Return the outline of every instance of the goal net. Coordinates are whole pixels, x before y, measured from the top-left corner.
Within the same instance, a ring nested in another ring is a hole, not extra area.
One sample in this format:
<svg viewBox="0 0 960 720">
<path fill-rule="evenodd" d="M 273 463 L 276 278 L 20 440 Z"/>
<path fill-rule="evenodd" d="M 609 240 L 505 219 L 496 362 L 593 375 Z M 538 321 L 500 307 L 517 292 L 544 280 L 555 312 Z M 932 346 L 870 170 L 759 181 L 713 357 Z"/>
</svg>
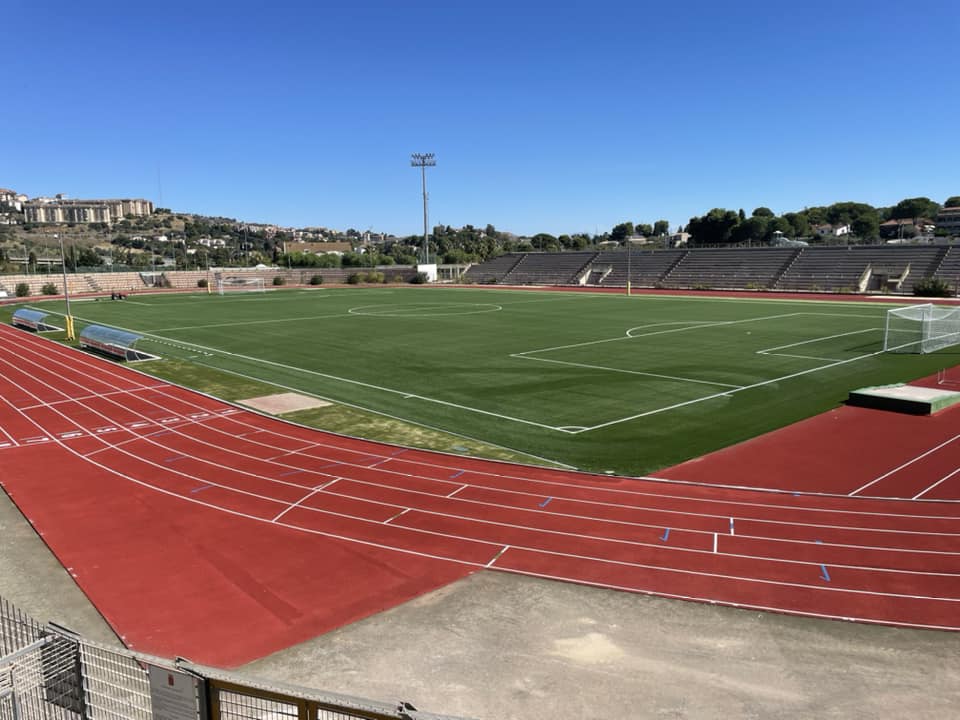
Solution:
<svg viewBox="0 0 960 720">
<path fill-rule="evenodd" d="M 227 293 L 238 292 L 265 292 L 265 284 L 262 277 L 252 277 L 221 275 L 216 276 L 216 285 L 218 294 L 223 295 Z"/>
<path fill-rule="evenodd" d="M 888 310 L 884 340 L 884 350 L 888 352 L 907 353 L 929 353 L 951 346 L 960 344 L 960 307 L 942 307 L 931 304 L 926 304 Z"/>
</svg>

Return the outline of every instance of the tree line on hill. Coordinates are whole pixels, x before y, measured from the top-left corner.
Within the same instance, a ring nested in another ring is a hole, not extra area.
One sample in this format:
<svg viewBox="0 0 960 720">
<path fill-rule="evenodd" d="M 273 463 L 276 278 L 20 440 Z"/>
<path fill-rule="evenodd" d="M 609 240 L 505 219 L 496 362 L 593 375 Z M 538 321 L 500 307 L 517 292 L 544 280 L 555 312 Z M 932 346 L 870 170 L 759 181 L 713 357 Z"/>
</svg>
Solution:
<svg viewBox="0 0 960 720">
<path fill-rule="evenodd" d="M 921 197 L 904 199 L 894 206 L 877 208 L 865 203 L 841 202 L 826 206 L 812 207 L 778 216 L 766 207 L 756 208 L 748 218 L 742 208 L 738 211 L 715 207 L 705 215 L 691 218 L 685 229 L 691 235 L 690 243 L 694 245 L 715 245 L 769 242 L 778 232 L 788 238 L 816 238 L 818 225 L 849 226 L 850 234 L 863 242 L 876 241 L 880 236 L 880 224 L 889 220 L 913 221 L 921 219 L 934 220 L 942 207 L 960 206 L 960 196 L 951 196 L 942 206 L 929 198 Z"/>
</svg>

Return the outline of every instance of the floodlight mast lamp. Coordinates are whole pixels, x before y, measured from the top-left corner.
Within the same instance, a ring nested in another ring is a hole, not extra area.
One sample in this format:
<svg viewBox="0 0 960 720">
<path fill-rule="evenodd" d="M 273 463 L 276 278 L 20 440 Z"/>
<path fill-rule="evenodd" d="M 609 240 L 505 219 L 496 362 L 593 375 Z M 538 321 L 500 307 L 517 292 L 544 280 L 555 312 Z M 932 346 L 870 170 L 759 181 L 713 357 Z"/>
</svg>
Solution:
<svg viewBox="0 0 960 720">
<path fill-rule="evenodd" d="M 421 169 L 423 204 L 424 239 L 423 244 L 423 260 L 424 264 L 429 264 L 428 223 L 428 197 L 426 189 L 425 172 L 426 167 L 431 167 L 436 166 L 436 162 L 434 153 L 413 153 L 411 156 L 411 166 L 418 167 Z"/>
</svg>

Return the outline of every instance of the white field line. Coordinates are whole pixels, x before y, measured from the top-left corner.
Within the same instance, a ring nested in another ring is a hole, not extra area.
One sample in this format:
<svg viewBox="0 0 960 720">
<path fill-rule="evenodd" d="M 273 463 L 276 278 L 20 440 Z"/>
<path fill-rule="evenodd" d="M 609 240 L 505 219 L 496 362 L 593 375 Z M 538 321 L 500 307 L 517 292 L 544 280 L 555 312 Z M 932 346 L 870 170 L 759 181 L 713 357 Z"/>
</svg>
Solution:
<svg viewBox="0 0 960 720">
<path fill-rule="evenodd" d="M 811 360 L 819 362 L 839 362 L 841 359 L 815 356 L 783 353 L 763 353 L 766 355 L 773 357 L 785 357 L 789 358 Z"/>
<path fill-rule="evenodd" d="M 302 316 L 294 318 L 281 318 L 266 320 L 252 320 L 199 325 L 157 328 L 146 331 L 132 331 L 145 335 L 162 332 L 204 329 L 222 327 L 232 327 L 263 324 L 276 324 L 288 322 L 300 322 L 312 320 L 345 317 L 352 317 L 349 313 L 332 314 L 311 316 Z"/>
<path fill-rule="evenodd" d="M 947 480 L 960 473 L 960 468 L 957 468 L 939 480 L 929 486 L 912 498 L 914 500 L 920 499 L 924 495 L 928 493 Z"/>
<path fill-rule="evenodd" d="M 734 389 L 648 411 L 589 427 L 580 432 L 587 432 L 676 409 L 682 407 L 733 394 L 766 386 L 772 384 L 795 378 L 882 354 L 887 351 L 881 350 L 851 358 L 837 361 L 816 367 Z"/>
<path fill-rule="evenodd" d="M 465 411 L 550 430 L 570 434 L 568 430 L 530 420 L 506 415 L 405 391 L 398 390 L 365 382 L 255 357 L 210 347 L 194 343 L 176 340 L 179 344 L 230 357 L 237 358 L 255 363 L 259 363 L 292 371 L 316 376 L 383 392 L 399 395 L 405 398 L 412 398 L 426 402 L 459 409 Z M 131 330 L 114 324 L 113 327 L 168 342 L 170 339 L 145 331 Z M 81 321 L 91 323 L 88 319 L 77 317 Z"/>
<path fill-rule="evenodd" d="M 904 534 L 943 535 L 943 533 L 927 533 L 920 531 L 909 531 L 887 530 L 883 528 L 869 528 L 868 531 L 880 531 Z M 584 500 L 571 500 L 571 502 L 581 502 L 584 504 L 602 506 L 606 505 L 620 507 L 635 507 L 618 503 L 607 503 L 598 501 Z M 822 512 L 843 512 L 860 515 L 880 515 L 884 517 L 890 517 L 891 513 L 875 513 L 855 511 L 835 510 L 825 510 Z M 798 524 L 807 527 L 814 527 L 821 528 L 838 527 L 848 529 L 862 529 L 856 527 L 806 523 L 800 523 Z M 715 514 L 701 513 L 694 513 L 675 510 L 662 510 L 662 512 L 669 513 L 693 515 L 701 517 L 715 517 Z M 501 490 L 504 492 L 514 494 L 525 495 L 538 498 L 542 497 L 542 493 L 535 493 L 523 491 Z M 773 507 L 780 507 L 765 504 L 744 502 L 735 502 L 738 507 L 750 506 Z M 191 438 L 185 435 L 188 439 L 192 439 L 198 443 L 219 448 L 221 448 L 221 445 L 207 442 L 196 438 Z M 390 471 L 381 471 L 387 473 L 403 477 L 421 477 L 408 473 L 401 473 Z M 263 478 L 284 485 L 291 485 L 300 488 L 304 485 L 293 483 L 289 483 L 270 478 Z M 261 458 L 236 451 L 229 451 L 234 454 L 257 460 L 261 460 Z M 458 484 L 451 481 L 433 479 L 437 482 L 444 483 L 449 485 Z M 751 518 L 763 523 L 774 523 L 775 521 L 766 520 L 762 518 Z M 338 465 L 351 465 L 355 467 L 362 467 L 354 463 L 345 463 L 341 461 Z M 229 433 L 205 426 L 209 429 L 222 434 L 229 435 Z M 313 471 L 301 468 L 294 468 L 304 472 L 309 473 Z M 60 354 L 64 356 L 69 352 L 75 352 L 73 351 L 63 350 Z M 727 501 L 711 501 L 711 502 L 732 503 L 735 501 Z M 96 367 L 97 370 L 102 370 L 101 367 L 86 363 L 92 367 Z M 911 515 L 898 515 L 898 517 L 918 517 Z M 630 493 L 640 495 L 651 495 L 651 493 Z M 369 453 L 357 453 L 369 458 Z M 291 466 L 280 464 L 281 468 L 290 468 Z M 316 473 L 328 477 L 333 477 L 325 473 Z M 487 475 L 491 473 L 479 472 L 476 474 Z M 146 401 L 158 407 L 157 403 L 150 401 Z M 261 443 L 257 443 L 265 447 L 274 448 Z M 927 519 L 931 519 L 930 516 L 918 516 Z M 54 411 L 66 418 L 66 416 L 56 410 Z M 164 449 L 168 449 L 167 446 L 157 445 Z M 661 495 L 664 497 L 676 497 L 669 495 Z M 815 510 L 814 508 L 797 508 L 800 509 L 806 509 Z M 546 480 L 547 484 L 561 484 L 559 483 L 550 483 Z M 202 458 L 197 458 L 199 461 L 204 462 Z M 956 518 L 943 518 L 946 519 L 956 520 Z M 529 479 L 521 478 L 516 479 L 520 479 L 529 481 Z M 53 372 L 48 367 L 47 372 Z M 429 463 L 419 463 L 430 466 Z M 262 428 L 256 428 L 264 432 L 270 431 L 263 431 Z M 231 418 L 230 422 L 237 422 Z M 204 413 L 205 417 L 210 413 Z M 243 493 L 252 495 L 254 493 Z M 224 417 L 218 414 L 217 417 Z M 682 499 L 689 500 L 687 497 Z M 491 488 L 495 490 L 500 488 Z M 793 525 L 798 523 L 789 523 Z M 245 474 L 253 474 L 251 473 L 242 473 Z M 476 487 L 484 487 L 482 486 L 473 486 Z M 229 487 L 225 489 L 233 489 Z M 49 357 L 45 354 L 44 357 Z"/>
<path fill-rule="evenodd" d="M 51 355 L 66 358 L 63 367 L 75 369 L 76 364 L 91 368 L 91 371 L 103 375 L 103 368 L 100 362 L 81 353 L 44 340 L 35 340 L 37 354 L 49 361 Z M 502 473 L 493 473 L 483 470 L 473 470 L 475 475 L 520 481 L 538 488 L 537 492 L 512 490 L 478 485 L 473 486 L 484 489 L 501 490 L 506 493 L 524 495 L 540 498 L 544 492 L 541 487 L 551 488 L 549 494 L 560 498 L 563 489 L 567 488 L 567 483 L 559 481 L 538 479 Z M 955 521 L 957 517 L 922 515 L 905 513 L 881 512 L 843 509 L 795 507 L 800 511 L 820 512 L 825 514 L 838 513 L 869 517 L 892 517 L 918 519 L 935 519 Z M 602 495 L 606 493 L 624 494 L 628 496 L 662 498 L 673 500 L 692 501 L 688 496 L 662 492 L 624 490 L 596 487 L 594 491 Z M 754 507 L 782 509 L 781 505 L 740 500 L 711 499 L 711 503 L 731 506 L 737 508 Z M 217 415 L 220 417 L 227 417 L 229 422 L 244 428 L 253 428 L 263 433 L 285 437 L 282 433 L 278 433 L 238 420 L 236 416 Z M 622 508 L 639 507 L 630 504 L 591 500 L 570 500 L 574 502 L 581 502 L 588 505 L 611 506 Z M 666 487 L 676 484 L 685 485 L 684 481 L 673 481 L 650 477 L 641 477 L 640 479 L 659 483 Z M 423 460 L 414 463 L 433 468 L 450 469 L 449 465 L 440 465 Z M 422 477 L 414 474 L 386 470 L 385 472 L 403 477 Z M 345 448 L 332 444 L 316 443 L 321 446 L 329 446 L 341 452 Z M 430 478 L 436 481 L 450 485 L 459 485 L 459 482 Z M 88 378 L 109 386 L 107 381 L 88 374 Z M 213 431 L 226 435 L 231 434 L 213 427 L 203 426 Z M 331 460 L 328 457 L 309 455 L 312 459 Z M 204 409 L 203 418 L 208 415 L 209 411 L 193 403 L 194 408 Z M 180 398 L 174 399 L 182 404 L 191 404 Z M 275 446 L 254 442 L 273 450 Z M 144 379 L 152 381 L 156 379 L 143 374 Z M 212 445 L 210 443 L 196 439 L 201 444 Z M 838 526 L 817 525 L 817 527 L 836 527 Z M 368 457 L 369 453 L 354 453 Z M 0 334 L 7 331 L 0 327 Z M 187 416 L 193 418 L 200 413 Z M 162 407 L 156 403 L 150 402 L 157 407 Z M 356 463 L 342 463 L 357 466 Z M 738 488 L 746 491 L 751 488 Z M 889 530 L 895 533 L 901 531 Z"/>
<path fill-rule="evenodd" d="M 683 327 L 675 327 L 665 330 L 661 330 L 635 335 L 628 334 L 633 330 L 648 327 L 660 327 L 666 325 L 672 325 L 681 323 L 658 323 L 629 329 L 624 336 L 620 336 L 557 346 L 524 351 L 514 355 L 528 355 L 587 346 L 611 342 L 615 342 L 653 336 L 682 332 L 725 325 L 730 325 L 789 317 L 805 314 L 801 312 L 790 313 L 731 321 L 695 321 L 699 324 L 691 324 L 683 323 Z"/>
<path fill-rule="evenodd" d="M 895 468 L 852 491 L 847 495 L 852 496 L 857 495 L 868 488 L 920 460 L 930 455 L 949 444 L 960 438 L 960 433 L 928 450 L 914 457 Z"/>
<path fill-rule="evenodd" d="M 687 383 L 701 384 L 732 388 L 741 388 L 742 386 L 723 383 L 676 376 L 610 367 L 567 361 L 532 356 L 519 354 L 520 355 L 509 355 L 515 358 L 570 366 L 583 368 L 600 370 L 618 373 L 636 375 L 671 380 Z"/>
<path fill-rule="evenodd" d="M 870 332 L 881 331 L 881 328 L 869 328 L 865 329 L 808 339 L 793 343 L 756 351 L 757 354 L 772 354 L 777 350 L 787 349 L 800 346 L 843 337 Z"/>
</svg>

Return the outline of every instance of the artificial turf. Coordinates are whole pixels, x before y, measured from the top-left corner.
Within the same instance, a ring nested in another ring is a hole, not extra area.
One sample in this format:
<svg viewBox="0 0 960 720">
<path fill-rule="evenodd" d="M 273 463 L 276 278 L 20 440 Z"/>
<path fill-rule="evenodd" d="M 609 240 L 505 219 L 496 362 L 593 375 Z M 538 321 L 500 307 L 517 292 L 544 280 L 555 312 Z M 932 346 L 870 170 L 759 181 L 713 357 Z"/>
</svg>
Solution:
<svg viewBox="0 0 960 720">
<path fill-rule="evenodd" d="M 906 381 L 959 363 L 956 348 L 925 356 L 880 353 L 887 303 L 799 301 L 694 296 L 626 295 L 488 289 L 388 286 L 371 288 L 297 289 L 228 295 L 135 295 L 124 301 L 75 301 L 71 310 L 80 328 L 91 322 L 141 332 L 140 349 L 296 389 L 587 470 L 640 475 L 760 434 L 839 405 L 853 388 Z M 63 301 L 32 302 L 29 306 L 62 313 Z"/>
</svg>

